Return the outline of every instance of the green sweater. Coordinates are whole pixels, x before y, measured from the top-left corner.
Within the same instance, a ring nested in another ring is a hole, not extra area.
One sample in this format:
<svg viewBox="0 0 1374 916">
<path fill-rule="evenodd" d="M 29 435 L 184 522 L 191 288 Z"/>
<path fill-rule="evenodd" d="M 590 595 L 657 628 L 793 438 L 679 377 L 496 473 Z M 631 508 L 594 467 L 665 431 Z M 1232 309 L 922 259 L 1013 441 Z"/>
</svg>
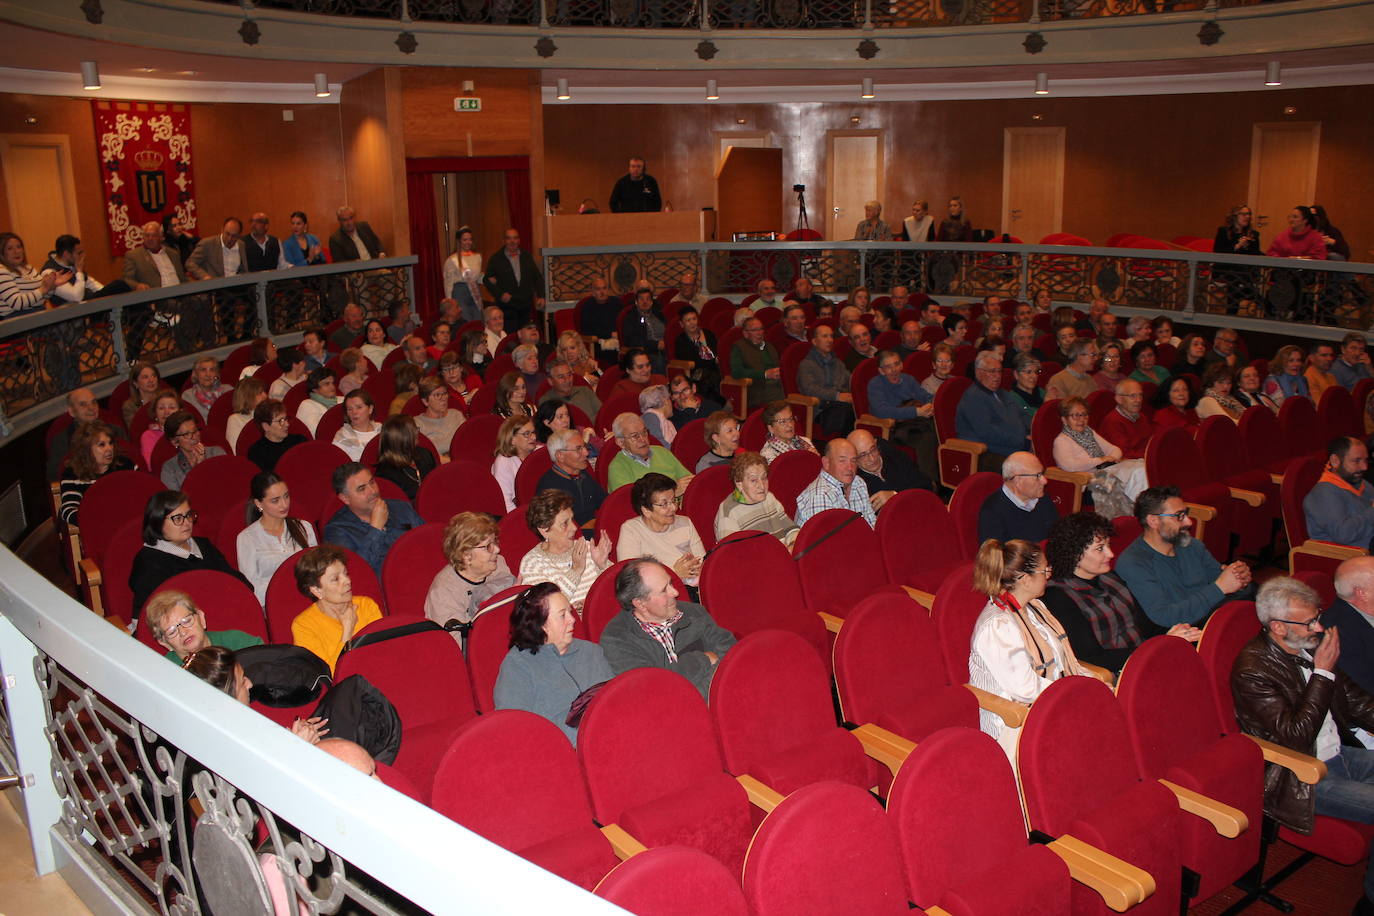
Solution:
<svg viewBox="0 0 1374 916">
<path fill-rule="evenodd" d="M 608 491 L 613 491 L 624 485 L 632 483 L 651 472 L 661 473 L 676 481 L 691 474 L 672 453 L 661 446 L 651 446 L 650 462 L 646 465 L 623 450 L 619 451 L 612 460 L 608 473 Z"/>
<path fill-rule="evenodd" d="M 263 640 L 257 637 L 237 630 L 229 630 L 225 631 L 205 631 L 211 645 L 236 651 L 245 647 L 263 645 Z M 183 658 L 175 651 L 168 651 L 164 656 L 179 665 L 183 663 Z"/>
</svg>

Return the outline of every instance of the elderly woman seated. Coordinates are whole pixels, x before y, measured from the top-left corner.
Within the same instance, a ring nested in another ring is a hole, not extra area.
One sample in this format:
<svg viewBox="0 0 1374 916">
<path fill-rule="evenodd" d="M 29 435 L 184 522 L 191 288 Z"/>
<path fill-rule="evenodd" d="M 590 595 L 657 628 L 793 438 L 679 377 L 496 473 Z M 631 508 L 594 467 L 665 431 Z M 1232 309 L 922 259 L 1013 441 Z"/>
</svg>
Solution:
<svg viewBox="0 0 1374 916">
<path fill-rule="evenodd" d="M 1146 615 L 1122 579 L 1112 571 L 1113 553 L 1110 546 L 1113 528 L 1109 521 L 1095 512 L 1080 512 L 1059 519 L 1051 529 L 1045 553 L 1054 573 L 1042 599 L 1065 633 L 1078 659 L 1118 674 L 1132 652 L 1147 639 L 1166 632 Z M 1166 633 L 1195 642 L 1201 637 L 1201 630 L 1188 624 L 1177 624 Z"/>
<path fill-rule="evenodd" d="M 687 586 L 696 586 L 705 554 L 703 542 L 690 519 L 677 514 L 676 483 L 666 475 L 651 472 L 633 483 L 630 496 L 632 508 L 640 515 L 623 523 L 618 534 L 617 555 L 619 559 L 650 557 L 674 570 Z"/>
<path fill-rule="evenodd" d="M 290 625 L 294 644 L 313 652 L 333 670 L 344 647 L 359 630 L 382 617 L 380 608 L 373 599 L 363 596 L 354 596 L 343 550 L 328 544 L 305 551 L 298 561 L 295 570 L 296 587 L 304 597 L 313 599 L 315 603 L 295 617 Z"/>
<path fill-rule="evenodd" d="M 78 425 L 72 436 L 66 465 L 61 471 L 59 489 L 59 519 L 67 525 L 76 525 L 81 503 L 86 492 L 98 479 L 110 472 L 135 469 L 133 463 L 127 456 L 118 453 L 114 444 L 115 429 L 97 420 Z"/>
<path fill-rule="evenodd" d="M 164 435 L 177 449 L 176 453 L 162 464 L 160 478 L 164 486 L 171 490 L 179 489 L 192 468 L 209 458 L 225 454 L 224 450 L 217 446 L 205 446 L 201 439 L 202 426 L 197 413 L 191 410 L 178 410 L 167 418 L 163 425 Z"/>
<path fill-rule="evenodd" d="M 261 638 L 236 630 L 210 631 L 206 629 L 206 616 L 189 594 L 174 589 L 158 592 L 149 600 L 143 615 L 154 639 L 165 649 L 167 658 L 180 665 L 184 659 L 201 650 L 213 646 L 234 650 L 263 644 Z"/>
<path fill-rule="evenodd" d="M 254 421 L 260 428 L 262 436 L 251 444 L 246 452 L 246 457 L 265 472 L 274 470 L 278 461 L 290 448 L 307 441 L 306 437 L 298 433 L 290 433 L 290 421 L 283 402 L 269 398 L 260 402 L 254 410 Z"/>
<path fill-rule="evenodd" d="M 790 404 L 785 399 L 769 403 L 763 410 L 762 419 L 769 434 L 761 450 L 762 456 L 770 463 L 780 455 L 788 451 L 799 450 L 818 451 L 813 443 L 805 437 L 797 433 L 797 421 Z"/>
<path fill-rule="evenodd" d="M 525 416 L 512 416 L 504 420 L 497 434 L 497 441 L 491 471 L 501 488 L 507 513 L 515 509 L 516 499 L 515 481 L 520 467 L 528 456 L 534 452 L 538 446 L 535 428 L 536 420 Z"/>
<path fill-rule="evenodd" d="M 1065 471 L 1093 473 L 1090 487 L 1098 510 L 1107 518 L 1131 514 L 1135 497 L 1148 486 L 1143 459 L 1122 459 L 1122 450 L 1090 428 L 1090 409 L 1082 398 L 1070 397 L 1060 402 L 1059 409 L 1064 427 L 1053 443 L 1053 457 L 1056 465 Z"/>
<path fill-rule="evenodd" d="M 703 435 L 708 448 L 707 452 L 701 456 L 694 470 L 697 474 L 717 464 L 727 464 L 732 461 L 739 447 L 741 428 L 739 422 L 728 410 L 717 410 L 707 416 L 704 424 Z"/>
<path fill-rule="evenodd" d="M 1224 362 L 1216 362 L 1207 368 L 1202 376 L 1203 394 L 1196 405 L 1196 411 L 1200 421 L 1212 416 L 1225 416 L 1234 423 L 1238 423 L 1247 406 L 1235 397 L 1233 393 L 1237 373 L 1235 369 Z"/>
<path fill-rule="evenodd" d="M 544 717 L 560 728 L 575 746 L 577 738 L 577 726 L 568 724 L 570 705 L 584 690 L 612 679 L 614 675 L 599 645 L 572 637 L 576 616 L 567 597 L 550 581 L 529 587 L 516 600 L 510 623 L 510 649 L 501 665 L 494 690 L 494 701 L 497 709 L 521 709 Z"/>
<path fill-rule="evenodd" d="M 758 452 L 742 452 L 731 461 L 730 472 L 736 489 L 721 503 L 713 523 L 717 540 L 740 530 L 760 531 L 774 535 L 791 549 L 800 529 L 778 500 L 768 489 L 768 464 Z"/>
<path fill-rule="evenodd" d="M 535 394 L 547 377 L 545 372 L 540 368 L 539 354 L 537 345 L 530 343 L 524 343 L 514 348 L 512 352 L 512 361 L 525 382 L 528 397 L 532 399 Z"/>
<path fill-rule="evenodd" d="M 1153 401 L 1154 413 L 1152 419 L 1157 431 L 1173 428 L 1182 428 L 1191 435 L 1195 434 L 1200 423 L 1199 418 L 1195 409 L 1196 399 L 1188 379 L 1179 377 L 1174 377 L 1161 387 Z"/>
<path fill-rule="evenodd" d="M 476 616 L 480 605 L 501 591 L 517 583 L 500 551 L 497 522 L 488 514 L 473 512 L 462 512 L 452 517 L 445 528 L 443 550 L 448 564 L 436 574 L 429 587 L 424 606 L 424 615 L 442 626 L 452 619 L 467 624 Z"/>
<path fill-rule="evenodd" d="M 601 371 L 588 351 L 580 334 L 575 331 L 569 330 L 561 333 L 557 340 L 557 355 L 569 364 L 575 374 L 579 376 L 594 388 L 601 378 Z"/>
<path fill-rule="evenodd" d="M 973 569 L 973 589 L 990 597 L 974 625 L 969 663 L 970 685 L 1015 702 L 1030 704 L 1056 679 L 1085 673 L 1059 623 L 1040 601 L 1052 571 L 1038 546 L 1018 538 L 1003 543 L 990 538 L 980 546 Z M 1020 728 L 1009 727 L 996 713 L 980 709 L 980 729 L 999 741 L 1013 761 Z"/>
<path fill-rule="evenodd" d="M 447 461 L 451 441 L 454 434 L 465 418 L 461 410 L 449 406 L 449 389 L 440 377 L 430 376 L 422 379 L 418 386 L 418 396 L 426 409 L 414 418 L 418 429 L 434 444 L 442 461 Z"/>
<path fill-rule="evenodd" d="M 189 655 L 182 664 L 182 668 L 245 705 L 249 704 L 249 693 L 253 685 L 238 662 L 233 649 L 215 645 L 210 645 Z M 312 744 L 317 744 L 329 731 L 327 718 L 317 716 L 309 718 L 297 718 L 291 727 L 292 733 Z"/>
<path fill-rule="evenodd" d="M 210 539 L 191 535 L 197 516 L 185 494 L 176 490 L 165 490 L 153 495 L 145 506 L 142 530 L 143 547 L 135 555 L 128 582 L 133 595 L 133 624 L 137 625 L 139 612 L 155 590 L 175 574 L 194 570 L 212 570 L 226 573 L 249 585 L 246 579 L 233 568 Z"/>
<path fill-rule="evenodd" d="M 561 490 L 546 490 L 536 494 L 527 507 L 525 515 L 528 526 L 542 541 L 525 555 L 520 564 L 520 581 L 528 585 L 544 582 L 552 582 L 559 587 L 572 603 L 574 609 L 579 611 L 592 584 L 600 573 L 610 566 L 611 540 L 604 530 L 594 544 L 584 539 L 574 519 L 572 498 Z"/>
<path fill-rule="evenodd" d="M 673 405 L 666 385 L 652 385 L 639 392 L 639 405 L 642 419 L 650 433 L 665 446 L 671 446 L 677 434 L 677 428 L 670 418 L 673 413 Z"/>
</svg>

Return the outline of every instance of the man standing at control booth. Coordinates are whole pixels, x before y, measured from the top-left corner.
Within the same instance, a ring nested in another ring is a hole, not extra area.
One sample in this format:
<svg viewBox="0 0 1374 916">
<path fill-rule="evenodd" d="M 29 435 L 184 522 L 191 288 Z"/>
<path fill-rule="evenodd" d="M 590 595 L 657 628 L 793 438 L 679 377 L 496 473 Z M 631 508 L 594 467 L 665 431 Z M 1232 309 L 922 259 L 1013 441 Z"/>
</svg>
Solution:
<svg viewBox="0 0 1374 916">
<path fill-rule="evenodd" d="M 613 213 L 656 212 L 662 211 L 662 200 L 656 180 L 645 172 L 645 159 L 633 156 L 629 161 L 629 173 L 617 180 L 611 194 L 610 208 Z"/>
</svg>

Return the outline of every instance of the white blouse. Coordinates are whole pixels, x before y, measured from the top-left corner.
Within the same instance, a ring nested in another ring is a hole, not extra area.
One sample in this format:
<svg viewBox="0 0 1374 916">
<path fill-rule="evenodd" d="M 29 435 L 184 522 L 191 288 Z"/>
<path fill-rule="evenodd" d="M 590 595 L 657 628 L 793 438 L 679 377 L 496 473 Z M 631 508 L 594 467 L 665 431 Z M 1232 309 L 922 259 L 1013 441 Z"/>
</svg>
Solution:
<svg viewBox="0 0 1374 916">
<path fill-rule="evenodd" d="M 505 502 L 507 512 L 513 511 L 516 505 L 515 500 L 516 496 L 515 483 L 519 468 L 522 463 L 521 459 L 516 455 L 506 456 L 497 455 L 494 460 L 491 467 L 491 471 L 501 488 Z"/>
<path fill-rule="evenodd" d="M 380 345 L 364 344 L 360 349 L 363 355 L 367 357 L 377 370 L 382 369 L 382 365 L 389 353 L 397 348 L 396 344 L 388 342 Z"/>
<path fill-rule="evenodd" d="M 691 520 L 679 514 L 665 532 L 652 532 L 642 517 L 627 520 L 621 527 L 617 540 L 617 558 L 621 560 L 645 557 L 651 557 L 671 569 L 685 553 L 703 559 L 705 555 L 705 548 Z M 698 582 L 697 578 L 684 579 L 685 584 L 695 586 Z"/>
<path fill-rule="evenodd" d="M 265 532 L 260 518 L 239 533 L 236 544 L 239 570 L 250 582 L 259 601 L 265 605 L 267 587 L 273 575 L 285 560 L 303 547 L 290 538 L 289 529 L 284 527 L 280 538 Z M 316 536 L 310 523 L 302 521 L 308 547 L 318 546 Z"/>
<path fill-rule="evenodd" d="M 368 443 L 378 436 L 381 430 L 381 424 L 373 420 L 372 430 L 365 432 L 359 431 L 346 422 L 336 433 L 333 440 L 333 444 L 345 452 L 351 460 L 356 462 L 361 461 L 362 455 Z"/>
</svg>

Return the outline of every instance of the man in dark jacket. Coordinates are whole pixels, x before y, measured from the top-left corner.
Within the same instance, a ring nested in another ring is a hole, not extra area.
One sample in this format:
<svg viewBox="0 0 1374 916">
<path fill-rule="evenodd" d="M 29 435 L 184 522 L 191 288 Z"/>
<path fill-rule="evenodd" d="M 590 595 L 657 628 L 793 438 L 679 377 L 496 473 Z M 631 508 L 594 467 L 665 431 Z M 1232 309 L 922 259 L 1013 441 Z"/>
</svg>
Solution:
<svg viewBox="0 0 1374 916">
<path fill-rule="evenodd" d="M 1292 772 L 1268 763 L 1265 776 L 1265 812 L 1282 824 L 1301 833 L 1311 833 L 1316 813 L 1363 823 L 1374 823 L 1374 752 L 1359 745 L 1350 730 L 1356 726 L 1374 731 L 1374 699 L 1336 668 L 1341 650 L 1337 628 L 1326 630 L 1320 622 L 1317 594 L 1295 578 L 1279 577 L 1264 583 L 1256 597 L 1256 611 L 1264 630 L 1243 648 L 1234 663 L 1230 681 L 1237 719 L 1244 732 L 1325 761 L 1328 773 L 1315 785 L 1304 784 Z M 1354 909 L 1355 914 L 1374 913 L 1374 860 L 1372 856 L 1364 879 L 1365 894 Z"/>
<path fill-rule="evenodd" d="M 488 258 L 484 282 L 504 314 L 506 333 L 512 333 L 532 317 L 533 310 L 542 309 L 545 303 L 544 292 L 544 278 L 532 255 L 521 248 L 520 232 L 512 227 L 505 231 L 503 248 Z"/>
<path fill-rule="evenodd" d="M 1374 557 L 1361 556 L 1340 563 L 1335 575 L 1335 587 L 1338 598 L 1322 615 L 1322 624 L 1328 628 L 1339 626 L 1343 650 L 1338 663 L 1339 670 L 1350 678 L 1366 692 L 1374 696 Z"/>
</svg>

